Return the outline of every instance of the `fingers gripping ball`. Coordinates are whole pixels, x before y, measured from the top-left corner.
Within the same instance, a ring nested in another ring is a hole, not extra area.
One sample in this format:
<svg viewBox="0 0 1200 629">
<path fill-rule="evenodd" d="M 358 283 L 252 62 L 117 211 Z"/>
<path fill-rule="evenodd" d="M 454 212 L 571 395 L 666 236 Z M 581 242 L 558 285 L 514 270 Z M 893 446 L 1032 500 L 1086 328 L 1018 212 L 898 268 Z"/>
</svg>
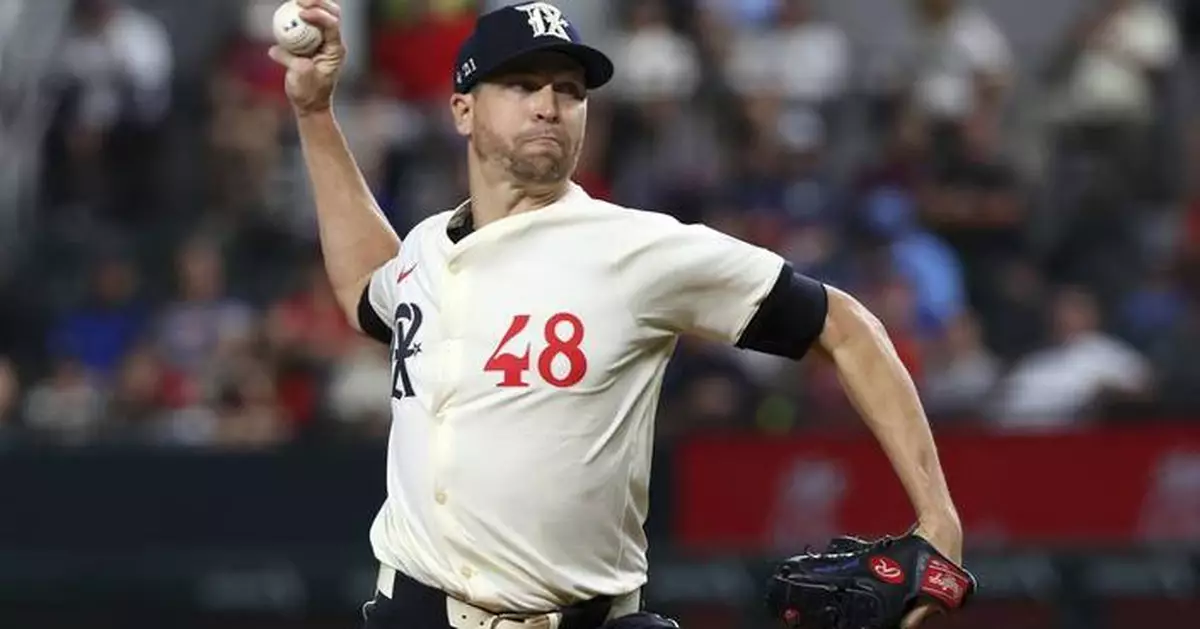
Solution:
<svg viewBox="0 0 1200 629">
<path fill-rule="evenodd" d="M 316 52 L 323 40 L 321 30 L 316 26 L 305 21 L 300 15 L 300 6 L 293 0 L 289 0 L 277 8 L 274 14 L 273 23 L 274 35 L 279 45 L 289 53 L 299 56 L 309 56 Z"/>
</svg>

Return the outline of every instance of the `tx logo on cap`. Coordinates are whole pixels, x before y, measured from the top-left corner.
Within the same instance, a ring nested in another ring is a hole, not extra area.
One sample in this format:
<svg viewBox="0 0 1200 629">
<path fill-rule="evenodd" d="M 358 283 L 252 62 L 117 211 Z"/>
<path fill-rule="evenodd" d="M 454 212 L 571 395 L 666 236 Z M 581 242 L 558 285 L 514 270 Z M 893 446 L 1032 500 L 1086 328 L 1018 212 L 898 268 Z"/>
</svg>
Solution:
<svg viewBox="0 0 1200 629">
<path fill-rule="evenodd" d="M 534 2 L 521 5 L 513 7 L 527 14 L 528 22 L 532 29 L 534 37 L 553 36 L 568 41 L 572 41 L 566 30 L 568 23 L 559 8 L 545 2 Z"/>
</svg>

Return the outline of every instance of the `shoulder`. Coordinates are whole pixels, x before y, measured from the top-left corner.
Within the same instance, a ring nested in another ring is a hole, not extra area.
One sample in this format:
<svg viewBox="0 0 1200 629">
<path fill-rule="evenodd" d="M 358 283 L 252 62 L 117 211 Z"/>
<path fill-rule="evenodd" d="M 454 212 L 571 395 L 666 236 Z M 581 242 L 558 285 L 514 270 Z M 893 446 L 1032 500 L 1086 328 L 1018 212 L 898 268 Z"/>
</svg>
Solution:
<svg viewBox="0 0 1200 629">
<path fill-rule="evenodd" d="M 572 201 L 566 212 L 560 215 L 566 220 L 588 223 L 595 226 L 621 230 L 623 238 L 636 239 L 647 235 L 658 234 L 684 228 L 686 226 L 673 216 L 657 211 L 623 206 L 591 197 L 584 197 Z"/>
<path fill-rule="evenodd" d="M 457 207 L 436 212 L 421 220 L 406 233 L 402 235 L 400 249 L 396 258 L 410 256 L 430 248 L 430 240 L 441 234 L 445 234 L 452 224 L 461 213 L 464 204 Z"/>
<path fill-rule="evenodd" d="M 667 273 L 683 280 L 721 276 L 721 272 L 713 268 L 718 261 L 730 271 L 741 270 L 753 275 L 758 268 L 767 269 L 773 279 L 784 261 L 778 254 L 702 223 L 685 223 L 673 216 L 659 212 L 621 206 L 597 200 L 591 200 L 570 213 L 576 216 L 575 220 L 588 221 L 600 228 L 579 231 L 587 234 L 587 243 L 599 245 L 606 259 L 615 264 L 615 268 L 631 276 L 655 279 Z"/>
<path fill-rule="evenodd" d="M 671 215 L 656 211 L 625 207 L 603 203 L 592 208 L 597 223 L 604 224 L 605 246 L 616 259 L 624 261 L 642 260 L 654 267 L 667 267 L 670 260 L 695 257 L 705 252 L 752 246 L 710 226 L 702 223 L 686 223 Z"/>
<path fill-rule="evenodd" d="M 644 260 L 656 267 L 669 267 L 669 261 L 683 259 L 698 260 L 714 254 L 727 255 L 766 256 L 773 260 L 779 256 L 774 253 L 703 223 L 685 223 L 671 215 L 655 211 L 621 206 L 590 198 L 586 203 L 571 209 L 574 220 L 587 221 L 598 228 L 590 230 L 588 237 L 599 243 L 618 260 Z"/>
<path fill-rule="evenodd" d="M 418 239 L 427 235 L 436 233 L 439 229 L 444 231 L 458 212 L 461 206 L 455 208 L 439 211 L 432 214 L 423 219 L 411 228 L 409 232 L 403 236 L 402 240 L 407 241 L 410 239 Z"/>
<path fill-rule="evenodd" d="M 554 224 L 573 235 L 565 240 L 576 243 L 582 238 L 593 244 L 602 244 L 607 251 L 635 248 L 641 243 L 658 239 L 684 227 L 676 218 L 660 212 L 623 206 L 584 195 L 574 195 L 564 206 L 550 211 L 546 218 L 547 223 Z"/>
</svg>

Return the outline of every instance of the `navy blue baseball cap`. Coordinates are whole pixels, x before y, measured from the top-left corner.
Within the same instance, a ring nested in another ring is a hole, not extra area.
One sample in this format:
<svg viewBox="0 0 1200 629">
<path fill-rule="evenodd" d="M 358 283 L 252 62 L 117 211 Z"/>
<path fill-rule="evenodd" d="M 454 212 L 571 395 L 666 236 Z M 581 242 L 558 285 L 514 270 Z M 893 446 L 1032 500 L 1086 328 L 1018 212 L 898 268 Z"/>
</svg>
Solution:
<svg viewBox="0 0 1200 629">
<path fill-rule="evenodd" d="M 585 73 L 585 84 L 588 89 L 600 88 L 610 80 L 614 72 L 613 63 L 604 53 L 583 43 L 578 32 L 559 8 L 547 2 L 530 2 L 504 7 L 482 15 L 477 20 L 473 34 L 460 47 L 453 74 L 454 88 L 457 93 L 467 93 L 490 74 L 505 64 L 527 54 L 538 51 L 557 51 L 569 56 L 581 64 Z"/>
</svg>

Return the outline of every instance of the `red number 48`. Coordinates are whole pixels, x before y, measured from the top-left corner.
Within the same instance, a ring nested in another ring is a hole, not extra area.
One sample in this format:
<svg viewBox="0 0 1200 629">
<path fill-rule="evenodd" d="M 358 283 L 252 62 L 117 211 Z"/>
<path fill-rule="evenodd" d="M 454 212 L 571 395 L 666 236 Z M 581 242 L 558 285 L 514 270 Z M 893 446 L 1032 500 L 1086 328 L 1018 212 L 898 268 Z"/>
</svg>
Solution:
<svg viewBox="0 0 1200 629">
<path fill-rule="evenodd" d="M 580 348 L 584 335 L 584 326 L 578 317 L 569 313 L 559 313 L 547 319 L 542 333 L 548 346 L 538 355 L 537 370 L 542 379 L 552 385 L 560 388 L 573 386 L 582 380 L 587 370 L 587 358 Z M 484 371 L 500 372 L 503 378 L 497 387 L 529 387 L 523 376 L 530 368 L 530 345 L 526 345 L 524 353 L 519 356 L 512 353 L 501 353 L 504 347 L 527 327 L 530 319 L 530 315 L 516 315 L 497 347 L 484 366 Z M 552 368 L 555 358 L 561 355 L 567 359 L 570 368 L 564 377 L 557 377 Z M 567 338 L 560 338 L 558 326 L 565 322 L 570 328 Z"/>
</svg>

